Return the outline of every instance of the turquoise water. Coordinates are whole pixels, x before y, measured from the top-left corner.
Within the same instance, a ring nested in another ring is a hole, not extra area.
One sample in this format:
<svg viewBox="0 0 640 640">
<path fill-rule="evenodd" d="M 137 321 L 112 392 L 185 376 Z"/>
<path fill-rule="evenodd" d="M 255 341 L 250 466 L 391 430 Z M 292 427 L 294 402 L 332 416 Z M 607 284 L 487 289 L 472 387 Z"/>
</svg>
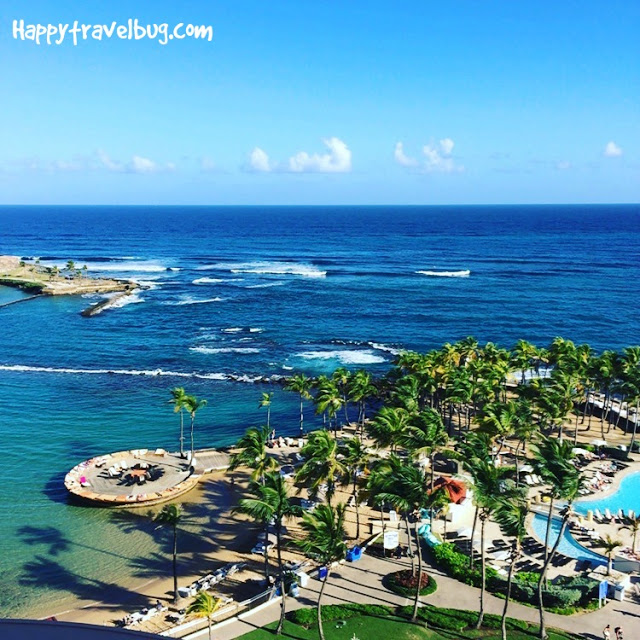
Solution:
<svg viewBox="0 0 640 640">
<path fill-rule="evenodd" d="M 576 502 L 574 506 L 574 510 L 585 515 L 589 510 L 599 509 L 603 515 L 604 511 L 607 507 L 614 516 L 618 511 L 621 507 L 626 514 L 629 509 L 633 510 L 637 516 L 640 514 L 640 473 L 633 473 L 623 478 L 617 490 L 609 496 L 597 499 L 582 499 Z"/>
<path fill-rule="evenodd" d="M 593 563 L 606 564 L 606 559 L 602 556 L 582 546 L 574 538 L 566 527 L 557 550 L 560 554 L 573 558 L 584 560 L 589 560 Z M 540 514 L 535 514 L 532 523 L 533 532 L 540 542 L 544 543 L 548 518 Z M 552 548 L 558 538 L 561 525 L 561 520 L 555 517 L 552 521 L 549 544 L 549 548 Z"/>
<path fill-rule="evenodd" d="M 60 264 L 71 258 L 96 274 L 138 278 L 151 287 L 121 307 L 87 320 L 78 313 L 93 300 L 80 298 L 40 299 L 0 309 L 0 433 L 3 443 L 0 490 L 0 576 L 0 615 L 15 616 L 36 611 L 48 614 L 67 607 L 65 589 L 97 599 L 119 575 L 143 581 L 165 569 L 151 562 L 167 548 L 152 530 L 124 525 L 109 512 L 69 505 L 61 482 L 67 470 L 83 459 L 113 450 L 176 446 L 178 422 L 166 402 L 169 388 L 178 385 L 210 401 L 196 419 L 196 447 L 232 443 L 247 426 L 264 422 L 265 412 L 257 407 L 262 391 L 275 391 L 271 419 L 280 433 L 297 432 L 297 398 L 261 382 L 302 370 L 314 376 L 342 365 L 384 373 L 400 348 L 425 350 L 472 335 L 510 347 L 519 337 L 546 345 L 558 334 L 603 350 L 637 343 L 640 321 L 635 304 L 640 273 L 640 208 L 636 206 L 539 207 L 194 207 L 0 207 L 0 254 L 42 257 L 43 263 Z M 419 271 L 471 271 L 469 277 L 429 277 Z M 23 295 L 0 287 L 0 303 Z M 319 424 L 307 408 L 307 425 Z"/>
</svg>

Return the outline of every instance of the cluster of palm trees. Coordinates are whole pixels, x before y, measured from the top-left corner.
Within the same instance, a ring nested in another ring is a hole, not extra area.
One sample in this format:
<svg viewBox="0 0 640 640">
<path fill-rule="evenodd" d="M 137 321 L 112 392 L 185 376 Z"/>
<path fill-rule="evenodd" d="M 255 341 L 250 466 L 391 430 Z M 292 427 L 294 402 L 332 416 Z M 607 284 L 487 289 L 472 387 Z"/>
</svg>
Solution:
<svg viewBox="0 0 640 640">
<path fill-rule="evenodd" d="M 557 338 L 545 349 L 521 340 L 510 350 L 469 338 L 424 354 L 404 352 L 397 357 L 394 368 L 383 378 L 375 381 L 367 372 L 339 369 L 331 376 L 321 376 L 314 380 L 300 373 L 289 378 L 284 388 L 300 395 L 300 431 L 304 432 L 304 402 L 310 399 L 324 418 L 324 430 L 311 432 L 302 451 L 303 462 L 296 474 L 296 484 L 307 488 L 311 496 L 324 502 L 313 513 L 304 515 L 305 534 L 321 525 L 312 518 L 322 517 L 323 528 L 344 521 L 344 504 L 332 505 L 338 486 L 349 487 L 357 524 L 356 540 L 360 534 L 359 505 L 365 500 L 381 509 L 392 507 L 401 517 L 406 528 L 413 571 L 422 574 L 420 524 L 424 510 L 430 511 L 432 524 L 437 513 L 444 513 L 450 500 L 445 488 L 434 488 L 434 472 L 438 456 L 462 462 L 473 486 L 475 508 L 474 529 L 480 526 L 482 578 L 478 627 L 483 622 L 485 585 L 484 532 L 487 523 L 493 519 L 512 542 L 503 619 L 503 637 L 513 578 L 526 532 L 525 521 L 529 513 L 527 487 L 520 480 L 520 465 L 525 458 L 544 481 L 549 497 L 545 555 L 538 586 L 541 638 L 547 637 L 542 599 L 548 570 L 570 518 L 572 505 L 582 489 L 582 475 L 572 459 L 581 424 L 589 431 L 595 411 L 594 394 L 600 392 L 605 397 L 600 415 L 601 431 L 620 425 L 623 404 L 639 406 L 640 400 L 640 347 L 628 347 L 620 353 L 606 351 L 598 355 L 588 346 Z M 242 437 L 231 467 L 246 466 L 252 468 L 256 497 L 268 481 L 274 483 L 278 475 L 267 447 L 269 430 L 254 428 Z M 351 424 L 350 405 L 358 408 L 356 433 L 339 441 L 336 436 L 339 423 Z M 560 533 L 551 546 L 552 520 L 560 518 Z M 514 456 L 516 468 L 499 464 L 505 452 Z M 624 429 L 632 425 L 631 450 L 636 440 L 636 422 L 628 417 Z M 572 442 L 565 436 L 569 419 L 575 424 Z M 373 440 L 378 452 L 364 445 L 364 434 Z M 421 582 L 418 576 L 414 610 L 416 617 Z M 262 522 L 263 516 L 252 509 L 246 512 Z M 615 400 L 619 403 L 617 417 L 613 418 Z M 367 405 L 376 411 L 367 419 Z M 558 515 L 556 505 L 560 502 L 565 505 Z M 469 562 L 473 568 L 474 552 L 472 547 Z M 309 551 L 311 542 L 299 542 Z M 283 544 L 278 533 L 278 550 Z M 297 515 L 293 509 L 286 517 Z"/>
<path fill-rule="evenodd" d="M 171 397 L 168 402 L 173 405 L 174 413 L 179 413 L 180 421 L 179 449 L 181 458 L 185 458 L 184 447 L 184 412 L 188 413 L 190 418 L 190 451 L 189 460 L 193 460 L 194 456 L 194 426 L 196 414 L 199 410 L 207 406 L 208 402 L 206 399 L 199 399 L 194 395 L 188 395 L 183 387 L 177 387 L 170 390 Z"/>
</svg>

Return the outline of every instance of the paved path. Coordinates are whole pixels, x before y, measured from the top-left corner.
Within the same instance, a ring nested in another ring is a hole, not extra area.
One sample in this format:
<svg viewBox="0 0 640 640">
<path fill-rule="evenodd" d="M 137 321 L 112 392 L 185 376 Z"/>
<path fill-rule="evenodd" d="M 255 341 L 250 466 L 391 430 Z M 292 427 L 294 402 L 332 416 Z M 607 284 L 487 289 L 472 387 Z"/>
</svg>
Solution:
<svg viewBox="0 0 640 640">
<path fill-rule="evenodd" d="M 372 603 L 395 606 L 409 604 L 410 600 L 389 592 L 382 585 L 382 577 L 398 568 L 399 562 L 395 560 L 376 558 L 364 555 L 360 562 L 341 566 L 332 573 L 325 590 L 325 604 L 334 604 L 347 602 Z M 590 613 L 573 616 L 564 616 L 548 613 L 546 619 L 548 626 L 560 628 L 593 640 L 601 638 L 603 629 L 607 623 L 613 628 L 620 625 L 625 629 L 625 638 L 632 640 L 640 637 L 640 605 L 632 602 L 622 602 L 611 601 L 605 608 Z M 443 607 L 478 610 L 480 591 L 446 576 L 427 564 L 426 569 L 435 576 L 438 586 L 437 592 L 421 599 L 424 602 Z M 279 619 L 280 607 L 276 602 L 269 606 L 240 620 L 235 620 L 214 630 L 212 637 L 216 640 L 231 640 Z M 300 589 L 300 597 L 297 601 L 287 597 L 287 610 L 316 605 L 320 583 L 312 578 L 307 589 Z M 537 609 L 516 603 L 510 603 L 509 616 L 533 622 L 539 621 Z M 501 614 L 505 601 L 486 593 L 485 602 L 485 612 Z M 206 629 L 189 638 L 206 638 Z M 408 561 L 404 560 L 399 563 L 408 566 Z"/>
</svg>

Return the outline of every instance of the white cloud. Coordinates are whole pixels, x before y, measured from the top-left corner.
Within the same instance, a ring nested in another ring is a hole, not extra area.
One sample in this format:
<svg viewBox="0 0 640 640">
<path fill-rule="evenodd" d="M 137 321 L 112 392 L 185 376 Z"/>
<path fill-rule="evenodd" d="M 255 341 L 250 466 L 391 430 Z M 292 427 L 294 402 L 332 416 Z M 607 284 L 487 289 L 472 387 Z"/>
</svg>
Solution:
<svg viewBox="0 0 640 640">
<path fill-rule="evenodd" d="M 394 154 L 395 159 L 397 163 L 404 167 L 416 167 L 418 171 L 429 173 L 435 172 L 450 173 L 456 173 L 464 171 L 464 166 L 456 164 L 452 155 L 455 144 L 451 138 L 444 138 L 437 143 L 433 143 L 423 146 L 422 151 L 425 159 L 418 160 L 404 154 L 403 142 L 396 143 Z"/>
<path fill-rule="evenodd" d="M 103 150 L 99 149 L 96 154 L 103 167 L 111 171 L 123 171 L 124 168 L 122 164 L 118 162 L 114 162 Z"/>
<path fill-rule="evenodd" d="M 561 161 L 556 164 L 556 168 L 559 170 L 566 170 L 571 169 L 572 166 L 570 162 L 566 161 Z"/>
<path fill-rule="evenodd" d="M 99 161 L 99 168 L 103 168 L 113 172 L 118 172 L 140 174 L 150 174 L 168 171 L 173 171 L 176 167 L 174 163 L 168 163 L 165 165 L 161 165 L 150 159 L 137 155 L 133 155 L 131 159 L 125 163 L 112 159 L 104 150 L 98 150 L 96 154 Z"/>
<path fill-rule="evenodd" d="M 403 147 L 403 143 L 399 141 L 396 145 L 394 152 L 394 156 L 397 163 L 404 167 L 411 167 L 416 166 L 419 162 L 415 159 L 405 155 Z"/>
<path fill-rule="evenodd" d="M 622 148 L 618 146 L 615 142 L 609 141 L 606 145 L 603 153 L 605 157 L 617 157 L 622 156 L 623 152 Z"/>
<path fill-rule="evenodd" d="M 249 159 L 249 165 L 251 170 L 258 172 L 268 172 L 272 171 L 272 166 L 269 157 L 265 151 L 259 147 L 255 147 L 250 154 Z"/>
<path fill-rule="evenodd" d="M 351 171 L 351 152 L 345 143 L 337 137 L 331 137 L 322 141 L 329 151 L 329 153 L 322 154 L 314 154 L 310 155 L 306 152 L 302 151 L 293 156 L 289 160 L 288 167 L 291 172 L 343 173 Z"/>
</svg>

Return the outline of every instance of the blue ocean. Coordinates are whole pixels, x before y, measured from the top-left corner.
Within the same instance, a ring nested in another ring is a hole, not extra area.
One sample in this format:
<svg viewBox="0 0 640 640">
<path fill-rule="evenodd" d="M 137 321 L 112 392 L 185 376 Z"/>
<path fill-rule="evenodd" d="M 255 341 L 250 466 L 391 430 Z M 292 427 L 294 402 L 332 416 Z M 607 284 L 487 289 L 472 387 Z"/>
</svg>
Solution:
<svg viewBox="0 0 640 640">
<path fill-rule="evenodd" d="M 231 444 L 246 427 L 266 421 L 258 402 L 263 391 L 273 389 L 272 421 L 280 434 L 297 431 L 297 399 L 270 382 L 299 370 L 314 376 L 344 366 L 384 373 L 400 349 L 427 350 L 468 336 L 510 347 L 519 338 L 547 345 L 557 334 L 600 350 L 639 343 L 638 284 L 640 280 L 640 206 L 367 207 L 0 207 L 0 252 L 62 265 L 70 258 L 94 275 L 136 279 L 145 289 L 91 319 L 79 313 L 98 298 L 40 298 L 0 309 L 0 430 L 3 444 L 0 491 L 0 576 L 0 616 L 49 615 L 67 607 L 70 593 L 95 599 L 122 574 L 143 582 L 151 576 L 141 560 L 159 550 L 152 531 L 122 527 L 109 511 L 68 505 L 62 482 L 66 470 L 85 458 L 115 450 L 144 447 L 176 448 L 178 422 L 167 402 L 170 387 L 181 386 L 210 402 L 196 420 L 196 447 Z M 0 304 L 27 295 L 0 286 Z"/>
</svg>

